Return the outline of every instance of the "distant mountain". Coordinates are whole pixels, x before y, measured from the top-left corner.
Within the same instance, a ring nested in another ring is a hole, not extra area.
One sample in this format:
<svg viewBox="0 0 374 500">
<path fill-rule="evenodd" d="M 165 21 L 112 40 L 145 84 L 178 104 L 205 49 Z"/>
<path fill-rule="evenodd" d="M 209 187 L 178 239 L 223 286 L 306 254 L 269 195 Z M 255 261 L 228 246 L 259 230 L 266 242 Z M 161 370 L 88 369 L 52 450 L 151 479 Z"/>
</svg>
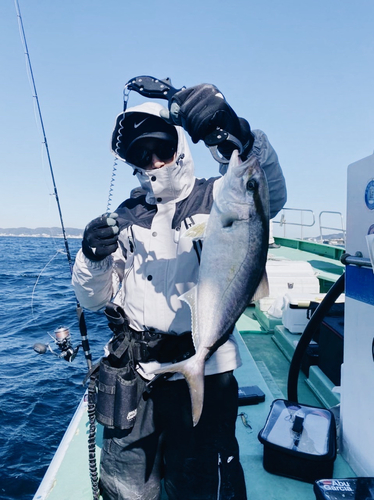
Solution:
<svg viewBox="0 0 374 500">
<path fill-rule="evenodd" d="M 61 227 L 44 227 L 32 228 L 20 227 L 18 228 L 0 228 L 0 236 L 34 237 L 62 238 L 63 236 Z M 83 230 L 75 228 L 65 228 L 65 233 L 68 238 L 82 238 L 83 234 Z"/>
<path fill-rule="evenodd" d="M 335 246 L 345 246 L 345 234 L 342 232 L 340 233 L 324 234 L 321 241 L 321 236 L 312 237 L 306 238 L 306 240 L 319 243 L 329 244 Z"/>
<path fill-rule="evenodd" d="M 322 239 L 325 240 L 331 240 L 344 239 L 345 236 L 343 232 L 338 232 L 340 233 L 324 234 L 322 235 Z M 317 236 L 308 238 L 307 239 L 316 241 L 319 240 L 319 241 L 321 240 L 321 236 Z"/>
</svg>

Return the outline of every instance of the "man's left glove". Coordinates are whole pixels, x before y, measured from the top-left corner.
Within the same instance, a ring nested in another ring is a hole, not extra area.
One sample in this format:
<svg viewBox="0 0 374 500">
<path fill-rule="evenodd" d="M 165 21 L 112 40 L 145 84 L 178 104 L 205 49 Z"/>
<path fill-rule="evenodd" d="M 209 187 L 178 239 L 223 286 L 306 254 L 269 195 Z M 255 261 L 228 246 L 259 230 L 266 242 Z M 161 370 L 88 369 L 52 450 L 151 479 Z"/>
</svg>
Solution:
<svg viewBox="0 0 374 500">
<path fill-rule="evenodd" d="M 243 151 L 242 158 L 247 157 L 252 147 L 254 140 L 249 124 L 245 119 L 239 118 L 227 102 L 218 88 L 210 84 L 201 84 L 196 86 L 187 88 L 176 93 L 169 104 L 170 109 L 168 117 L 161 112 L 161 116 L 184 128 L 190 135 L 194 143 L 205 139 L 210 133 L 219 128 L 231 134 L 238 139 L 239 139 L 243 146 Z M 218 147 L 220 151 L 224 156 L 230 156 L 233 149 L 233 145 L 228 143 L 224 143 Z"/>
<path fill-rule="evenodd" d="M 93 261 L 100 261 L 114 252 L 115 252 L 118 247 L 118 238 L 119 230 L 117 220 L 118 214 L 114 213 L 109 214 L 105 214 L 91 221 L 86 227 L 83 235 L 82 248 L 83 254 L 89 259 Z"/>
</svg>

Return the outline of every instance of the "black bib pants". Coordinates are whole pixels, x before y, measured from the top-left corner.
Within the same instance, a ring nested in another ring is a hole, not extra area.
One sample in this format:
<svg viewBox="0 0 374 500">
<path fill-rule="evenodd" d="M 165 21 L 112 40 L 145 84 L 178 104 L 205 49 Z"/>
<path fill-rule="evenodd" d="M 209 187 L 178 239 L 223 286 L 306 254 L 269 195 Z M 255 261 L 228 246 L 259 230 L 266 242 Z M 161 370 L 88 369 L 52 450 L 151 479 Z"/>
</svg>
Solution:
<svg viewBox="0 0 374 500">
<path fill-rule="evenodd" d="M 167 381 L 153 388 L 148 400 L 141 399 L 135 424 L 131 431 L 119 431 L 105 428 L 101 460 L 101 473 L 100 484 L 104 500 L 159 500 L 161 496 L 161 480 L 163 480 L 168 500 L 247 500 L 243 470 L 239 461 L 239 450 L 235 432 L 238 404 L 238 385 L 232 371 L 205 377 L 205 391 L 203 412 L 200 420 L 196 427 L 192 426 L 191 403 L 188 387 L 185 380 Z"/>
</svg>

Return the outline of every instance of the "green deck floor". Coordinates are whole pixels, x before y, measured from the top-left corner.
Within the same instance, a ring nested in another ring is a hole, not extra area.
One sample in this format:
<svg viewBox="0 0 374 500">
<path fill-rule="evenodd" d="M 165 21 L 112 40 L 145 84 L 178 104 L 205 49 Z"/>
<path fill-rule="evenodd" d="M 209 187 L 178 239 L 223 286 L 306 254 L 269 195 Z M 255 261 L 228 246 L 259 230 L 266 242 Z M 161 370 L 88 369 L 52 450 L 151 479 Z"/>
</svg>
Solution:
<svg viewBox="0 0 374 500">
<path fill-rule="evenodd" d="M 257 405 L 240 407 L 238 412 L 245 414 L 246 421 L 250 424 L 251 429 L 243 425 L 242 417 L 238 416 L 237 425 L 237 437 L 240 445 L 241 461 L 245 474 L 249 500 L 315 500 L 312 485 L 267 473 L 263 468 L 262 463 L 263 446 L 258 442 L 257 435 L 264 425 L 272 400 L 286 396 L 287 370 L 289 363 L 272 339 L 270 334 L 260 333 L 260 327 L 256 333 L 244 333 L 243 336 L 236 335 L 244 365 L 235 371 L 240 386 L 257 385 L 262 389 L 266 397 L 265 402 Z M 34 500 L 45 498 L 49 500 L 84 500 L 92 498 L 91 494 L 88 467 L 87 436 L 88 430 L 87 413 L 84 409 L 79 424 L 75 430 L 63 460 L 51 485 L 51 490 L 47 496 L 35 496 Z M 321 406 L 301 377 L 299 385 L 299 400 L 304 403 Z M 335 463 L 334 477 L 351 477 L 355 475 L 339 455 Z M 101 427 L 98 425 L 97 449 L 98 457 L 100 453 L 101 437 Z M 163 495 L 162 500 L 168 498 Z M 65 481 L 68 476 L 70 481 Z"/>
<path fill-rule="evenodd" d="M 249 500 L 315 500 L 313 485 L 306 483 L 278 476 L 268 473 L 263 469 L 262 462 L 263 446 L 258 442 L 257 435 L 263 426 L 267 416 L 271 402 L 275 399 L 286 397 L 287 391 L 287 381 L 289 362 L 284 354 L 280 351 L 271 334 L 262 333 L 244 333 L 239 341 L 242 358 L 245 359 L 245 364 L 235 372 L 240 385 L 259 385 L 266 395 L 266 401 L 256 406 L 249 406 L 239 410 L 245 411 L 253 428 L 253 432 L 248 432 L 238 418 L 237 427 L 237 434 L 240 445 L 241 455 L 241 460 L 245 473 L 248 496 Z M 321 403 L 308 386 L 305 375 L 301 373 L 299 379 L 298 391 L 299 401 L 305 404 L 321 407 Z M 334 478 L 352 477 L 356 476 L 339 454 L 334 467 Z"/>
</svg>

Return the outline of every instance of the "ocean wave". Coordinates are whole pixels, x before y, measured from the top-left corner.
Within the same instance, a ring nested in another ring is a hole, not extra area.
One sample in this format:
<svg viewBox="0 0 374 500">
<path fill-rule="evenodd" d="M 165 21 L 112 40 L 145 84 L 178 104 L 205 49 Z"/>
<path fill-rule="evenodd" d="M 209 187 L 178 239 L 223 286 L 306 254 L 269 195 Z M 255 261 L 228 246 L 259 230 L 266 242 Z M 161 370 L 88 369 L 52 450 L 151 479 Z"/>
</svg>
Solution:
<svg viewBox="0 0 374 500">
<path fill-rule="evenodd" d="M 56 246 L 55 240 L 32 238 L 12 238 L 2 237 L 0 241 L 0 284 L 2 291 L 0 299 L 0 375 L 2 382 L 0 389 L 0 460 L 2 464 L 0 491 L 0 500 L 31 500 L 85 390 L 83 382 L 88 368 L 81 348 L 73 363 L 67 363 L 49 352 L 41 356 L 32 347 L 38 342 L 49 344 L 56 351 L 56 347 L 51 337 L 55 329 L 63 325 L 70 328 L 73 344 L 77 346 L 81 342 L 76 310 L 76 299 L 70 283 L 70 272 L 65 254 L 59 252 L 46 268 L 45 266 L 61 246 L 61 242 Z M 88 312 L 86 316 L 93 359 L 98 359 L 102 354 L 103 346 L 111 335 L 103 315 Z M 75 251 L 79 248 L 80 242 L 73 242 Z"/>
</svg>

